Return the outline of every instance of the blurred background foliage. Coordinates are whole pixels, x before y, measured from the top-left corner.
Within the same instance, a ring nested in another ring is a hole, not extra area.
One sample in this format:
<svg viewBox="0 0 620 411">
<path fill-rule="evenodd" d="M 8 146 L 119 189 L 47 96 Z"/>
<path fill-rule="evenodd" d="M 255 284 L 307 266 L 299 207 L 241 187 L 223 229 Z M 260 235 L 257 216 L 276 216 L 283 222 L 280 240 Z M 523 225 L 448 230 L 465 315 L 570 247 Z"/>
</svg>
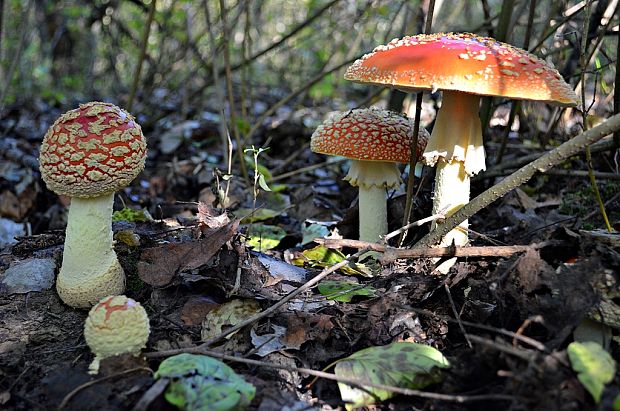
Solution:
<svg viewBox="0 0 620 411">
<path fill-rule="evenodd" d="M 236 123 L 241 133 L 249 131 L 253 119 L 284 98 L 305 106 L 321 105 L 328 100 L 333 108 L 350 108 L 376 97 L 377 89 L 350 84 L 341 79 L 346 63 L 395 37 L 422 32 L 429 0 L 60 0 L 1 0 L 0 39 L 0 104 L 5 107 L 15 104 L 39 102 L 65 108 L 82 101 L 105 98 L 127 107 L 135 86 L 134 111 L 155 121 L 173 113 L 187 119 L 208 106 L 216 112 L 231 109 L 221 101 L 229 93 L 225 79 L 228 71 L 237 112 Z M 467 31 L 497 37 L 522 48 L 527 29 L 529 9 L 534 6 L 529 49 L 554 64 L 573 85 L 579 80 L 578 53 L 585 10 L 584 1 L 548 0 L 462 0 L 458 1 L 436 1 L 432 31 Z M 601 95 L 597 102 L 610 106 L 614 83 L 617 23 L 605 25 L 613 17 L 618 0 L 590 1 L 591 31 L 593 53 L 588 72 Z M 145 32 L 152 9 L 153 15 L 149 33 Z M 146 36 L 145 54 L 140 53 Z"/>
</svg>

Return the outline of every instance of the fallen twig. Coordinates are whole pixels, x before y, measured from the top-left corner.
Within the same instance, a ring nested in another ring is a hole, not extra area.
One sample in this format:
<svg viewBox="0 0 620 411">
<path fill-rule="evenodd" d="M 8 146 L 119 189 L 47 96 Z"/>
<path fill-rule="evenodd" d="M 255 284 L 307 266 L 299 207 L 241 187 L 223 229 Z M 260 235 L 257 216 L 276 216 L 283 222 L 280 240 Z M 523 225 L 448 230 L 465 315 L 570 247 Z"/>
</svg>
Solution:
<svg viewBox="0 0 620 411">
<path fill-rule="evenodd" d="M 285 179 L 295 175 L 301 174 L 317 169 L 329 166 L 342 164 L 349 159 L 343 158 L 344 159 L 331 160 L 307 166 L 274 176 L 268 180 L 269 183 Z"/>
<path fill-rule="evenodd" d="M 383 237 L 383 241 L 384 243 L 388 241 L 392 238 L 402 233 L 402 234 L 406 235 L 406 231 L 413 227 L 420 226 L 428 222 L 439 220 L 443 220 L 446 218 L 445 211 L 447 211 L 448 207 L 444 210 L 440 210 L 440 213 L 435 214 L 425 218 L 410 223 L 388 234 Z"/>
<path fill-rule="evenodd" d="M 536 352 L 532 350 L 519 347 L 514 347 L 505 343 L 488 339 L 472 334 L 468 334 L 469 341 L 470 340 L 480 344 L 493 348 L 497 350 L 505 353 L 522 359 L 526 361 L 532 361 L 536 355 Z"/>
<path fill-rule="evenodd" d="M 382 264 L 390 263 L 398 259 L 413 258 L 457 257 L 507 257 L 511 255 L 533 249 L 538 249 L 548 245 L 548 242 L 535 243 L 530 245 L 496 246 L 464 247 L 428 248 L 401 249 L 363 241 L 344 239 L 332 239 L 316 238 L 314 241 L 328 248 L 336 248 L 347 247 L 360 249 L 363 248 L 373 251 L 384 253 L 380 260 Z"/>
<path fill-rule="evenodd" d="M 559 170 L 552 169 L 544 172 L 544 174 L 563 177 L 563 176 L 570 177 L 589 177 L 589 171 L 585 170 L 571 170 L 557 169 Z M 599 179 L 614 180 L 620 180 L 620 174 L 612 172 L 593 172 L 595 177 Z M 514 169 L 510 170 L 496 170 L 483 174 L 480 179 L 489 178 L 508 175 L 515 171 Z"/>
<path fill-rule="evenodd" d="M 503 161 L 500 163 L 489 168 L 471 180 L 483 179 L 506 174 L 508 170 L 513 170 L 519 167 L 521 167 L 537 159 L 542 155 L 539 151 L 528 155 L 518 157 L 512 160 Z M 601 152 L 611 150 L 615 148 L 614 142 L 611 137 L 609 139 L 605 138 L 597 142 L 591 146 L 591 153 Z"/>
<path fill-rule="evenodd" d="M 461 323 L 465 326 L 484 330 L 492 332 L 512 338 L 528 345 L 544 353 L 549 353 L 549 351 L 544 344 L 530 337 L 507 330 L 506 329 L 493 327 L 485 324 L 477 323 L 461 320 Z M 457 320 L 449 316 L 439 314 L 429 310 L 410 307 L 413 312 L 429 317 L 434 318 L 434 317 L 442 319 L 449 322 L 458 322 Z"/>
<path fill-rule="evenodd" d="M 455 317 L 457 323 L 470 349 L 474 347 L 473 346 L 470 340 L 462 322 L 460 316 L 453 299 L 451 294 L 450 287 L 444 281 L 444 288 L 448 297 L 449 301 Z"/>
</svg>

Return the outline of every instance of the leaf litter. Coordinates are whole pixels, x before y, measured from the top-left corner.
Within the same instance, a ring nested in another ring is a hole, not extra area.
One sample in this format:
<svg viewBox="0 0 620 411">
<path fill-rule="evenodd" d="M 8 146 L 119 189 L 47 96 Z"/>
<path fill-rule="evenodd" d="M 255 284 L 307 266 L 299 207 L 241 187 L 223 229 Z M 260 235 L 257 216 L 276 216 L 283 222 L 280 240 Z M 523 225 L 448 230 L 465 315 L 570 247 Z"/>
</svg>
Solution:
<svg viewBox="0 0 620 411">
<path fill-rule="evenodd" d="M 574 365 L 567 350 L 575 328 L 586 320 L 605 324 L 612 329 L 611 355 L 616 356 L 620 319 L 618 280 L 620 265 L 616 235 L 601 233 L 560 212 L 565 187 L 559 179 L 543 192 L 534 189 L 518 190 L 472 219 L 472 227 L 494 241 L 513 245 L 553 240 L 544 248 L 508 258 L 472 258 L 458 262 L 447 278 L 433 273 L 430 259 L 401 260 L 382 267 L 353 263 L 285 304 L 282 308 L 210 348 L 287 367 L 283 371 L 226 362 L 241 379 L 257 388 L 255 396 L 239 396 L 239 403 L 252 409 L 274 409 L 273 405 L 330 409 L 345 405 L 337 384 L 322 379 L 309 387 L 310 378 L 295 367 L 321 370 L 334 361 L 356 360 L 354 378 L 378 375 L 372 371 L 420 366 L 433 377 L 425 390 L 449 395 L 487 393 L 489 398 L 471 403 L 455 403 L 429 398 L 376 394 L 369 397 L 386 398 L 377 409 L 503 409 L 514 403 L 516 409 L 571 409 L 567 404 L 586 410 L 614 401 L 617 388 L 608 373 L 582 384 L 584 370 Z M 129 211 L 119 214 L 114 226 L 117 253 L 128 277 L 128 294 L 142 302 L 150 315 L 153 333 L 145 351 L 194 350 L 204 342 L 275 303 L 318 273 L 352 254 L 353 249 L 334 250 L 312 244 L 312 236 L 332 236 L 336 231 L 354 239 L 356 227 L 355 191 L 340 181 L 340 167 L 291 176 L 282 187 L 263 179 L 273 192 L 259 192 L 254 210 L 251 196 L 234 177 L 230 189 L 230 214 L 216 210 L 217 172 L 200 163 L 222 161 L 215 147 L 203 156 L 193 144 L 201 129 L 180 120 L 178 130 L 166 137 L 166 151 L 153 147 L 155 163 L 136 184 L 121 194 L 131 210 L 147 210 L 152 218 L 134 218 Z M 28 287 L 27 294 L 0 292 L 0 405 L 17 409 L 43 409 L 59 405 L 71 391 L 94 380 L 85 372 L 91 357 L 81 338 L 85 313 L 69 309 L 59 301 L 53 289 Z M 7 181 L 26 182 L 4 191 L 0 232 L 5 252 L 0 255 L 0 279 L 28 258 L 41 258 L 61 264 L 62 236 L 64 201 L 42 191 L 23 164 L 11 162 Z M 160 387 L 149 372 L 120 373 L 147 366 L 155 372 L 162 362 L 150 357 L 148 361 L 130 358 L 111 359 L 102 364 L 103 375 L 111 378 L 82 389 L 70 398 L 69 409 L 131 409 L 137 402 L 149 400 L 149 391 L 163 402 L 168 385 Z M 366 360 L 365 350 L 389 351 L 396 344 L 419 344 L 440 353 L 452 366 L 438 373 L 417 360 L 384 355 L 378 369 L 372 355 Z M 276 226 L 274 247 L 247 248 L 248 226 Z M 431 186 L 421 187 L 416 214 L 429 215 Z M 262 160 L 267 171 L 273 169 L 286 151 L 273 149 Z M 402 216 L 401 196 L 390 199 L 391 220 L 396 227 Z M 409 369 L 395 378 L 375 381 L 406 387 L 414 374 Z M 306 149 L 289 167 L 299 168 L 318 159 Z M 410 233 L 409 243 L 422 236 L 426 227 Z M 580 355 L 591 364 L 594 350 Z M 21 219 L 27 214 L 34 236 Z M 182 160 L 170 159 L 171 146 Z M 533 348 L 528 338 L 542 345 L 543 349 Z M 149 409 L 160 409 L 152 399 Z M 195 204 L 177 199 L 200 200 Z"/>
</svg>

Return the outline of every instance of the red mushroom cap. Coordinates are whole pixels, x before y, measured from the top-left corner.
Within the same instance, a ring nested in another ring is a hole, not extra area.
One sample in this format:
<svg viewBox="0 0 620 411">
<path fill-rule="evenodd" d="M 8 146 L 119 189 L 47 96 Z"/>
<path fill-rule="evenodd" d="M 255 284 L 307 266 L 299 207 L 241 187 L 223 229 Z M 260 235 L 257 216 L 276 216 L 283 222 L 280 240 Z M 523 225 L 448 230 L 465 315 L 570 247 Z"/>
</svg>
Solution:
<svg viewBox="0 0 620 411">
<path fill-rule="evenodd" d="M 345 73 L 345 79 L 358 82 L 391 86 L 399 89 L 415 91 L 420 90 L 452 90 L 481 95 L 502 96 L 511 98 L 541 101 L 563 106 L 575 106 L 578 102 L 576 94 L 555 69 L 544 61 L 524 50 L 496 40 L 467 33 L 435 33 L 437 34 L 411 36 L 393 40 L 386 45 L 379 46 L 371 53 L 367 54 L 352 64 Z"/>
<path fill-rule="evenodd" d="M 409 163 L 410 144 L 414 129 L 412 121 L 406 117 L 393 112 L 374 108 L 366 109 L 358 109 L 340 113 L 330 118 L 317 128 L 311 138 L 311 150 L 323 154 L 338 155 L 357 160 Z M 418 157 L 422 153 L 428 140 L 428 132 L 421 127 L 418 139 Z"/>
<path fill-rule="evenodd" d="M 128 185 L 144 167 L 146 152 L 146 143 L 140 127 L 129 113 L 112 104 L 99 102 L 89 102 L 64 114 L 49 128 L 44 138 L 40 151 L 40 168 L 42 177 L 48 188 L 56 193 L 72 197 L 88 198 L 108 194 Z"/>
</svg>

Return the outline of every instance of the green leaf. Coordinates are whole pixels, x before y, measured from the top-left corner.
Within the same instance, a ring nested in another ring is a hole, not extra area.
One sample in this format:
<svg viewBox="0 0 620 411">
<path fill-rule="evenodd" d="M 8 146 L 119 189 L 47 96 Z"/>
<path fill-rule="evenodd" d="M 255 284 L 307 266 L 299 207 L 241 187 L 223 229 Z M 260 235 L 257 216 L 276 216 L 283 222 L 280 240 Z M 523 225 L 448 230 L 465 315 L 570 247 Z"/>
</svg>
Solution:
<svg viewBox="0 0 620 411">
<path fill-rule="evenodd" d="M 312 266 L 329 267 L 342 261 L 347 258 L 342 252 L 319 245 L 311 249 L 306 250 L 302 252 L 302 257 L 293 260 L 292 264 L 299 266 L 304 266 L 306 262 Z M 339 270 L 349 275 L 373 276 L 368 268 L 363 264 L 359 263 L 350 263 Z"/>
<path fill-rule="evenodd" d="M 246 241 L 247 245 L 252 247 L 257 250 L 268 250 L 277 247 L 280 242 L 287 234 L 285 230 L 277 226 L 264 224 L 254 224 L 251 228 Z"/>
<path fill-rule="evenodd" d="M 302 224 L 301 231 L 303 237 L 302 238 L 301 245 L 303 246 L 311 242 L 316 238 L 321 238 L 325 237 L 329 235 L 329 230 L 326 226 L 315 223 L 310 224 Z"/>
<path fill-rule="evenodd" d="M 420 389 L 432 384 L 440 382 L 442 378 L 439 368 L 446 368 L 450 366 L 448 360 L 437 350 L 432 347 L 422 344 L 403 342 L 398 342 L 386 346 L 369 348 L 359 351 L 348 357 L 337 362 L 334 372 L 341 377 L 354 378 L 360 381 L 412 389 Z M 393 397 L 393 392 L 371 387 L 367 387 L 363 390 L 355 388 L 343 383 L 338 383 L 342 400 L 346 402 L 347 411 L 359 407 L 375 404 L 378 398 L 380 401 Z"/>
<path fill-rule="evenodd" d="M 255 164 L 254 157 L 247 155 L 244 156 L 247 165 L 248 164 L 251 165 L 255 165 L 255 172 L 257 172 L 260 174 L 264 175 L 267 180 L 269 180 L 273 178 L 273 176 L 269 169 L 261 164 Z M 245 149 L 248 150 L 253 150 L 251 149 Z"/>
<path fill-rule="evenodd" d="M 328 299 L 343 302 L 350 302 L 354 296 L 363 296 L 372 297 L 376 296 L 376 289 L 370 286 L 362 286 L 356 283 L 345 281 L 327 280 L 320 283 L 318 286 L 318 291 Z"/>
<path fill-rule="evenodd" d="M 240 133 L 240 134 L 244 135 L 248 133 L 251 127 L 249 121 L 243 118 L 238 117 L 237 116 L 236 121 L 237 128 Z"/>
<path fill-rule="evenodd" d="M 613 411 L 620 411 L 620 394 L 618 394 L 614 399 L 612 407 L 613 407 Z"/>
<path fill-rule="evenodd" d="M 259 174 L 258 183 L 261 188 L 265 191 L 272 191 L 270 187 L 268 186 L 266 182 L 265 177 L 263 174 Z"/>
<path fill-rule="evenodd" d="M 255 387 L 247 382 L 233 371 L 229 366 L 219 360 L 203 355 L 181 354 L 169 358 L 163 361 L 155 374 L 155 379 L 166 378 L 171 380 L 164 397 L 170 404 L 187 411 L 211 410 L 216 411 L 241 410 L 249 405 L 255 394 Z"/>
<path fill-rule="evenodd" d="M 615 374 L 616 364 L 614 360 L 611 356 L 599 343 L 589 341 L 587 342 L 574 342 L 568 345 L 567 352 L 573 369 L 577 374 L 578 379 L 594 399 L 599 404 L 605 385 L 613 380 Z"/>
</svg>

